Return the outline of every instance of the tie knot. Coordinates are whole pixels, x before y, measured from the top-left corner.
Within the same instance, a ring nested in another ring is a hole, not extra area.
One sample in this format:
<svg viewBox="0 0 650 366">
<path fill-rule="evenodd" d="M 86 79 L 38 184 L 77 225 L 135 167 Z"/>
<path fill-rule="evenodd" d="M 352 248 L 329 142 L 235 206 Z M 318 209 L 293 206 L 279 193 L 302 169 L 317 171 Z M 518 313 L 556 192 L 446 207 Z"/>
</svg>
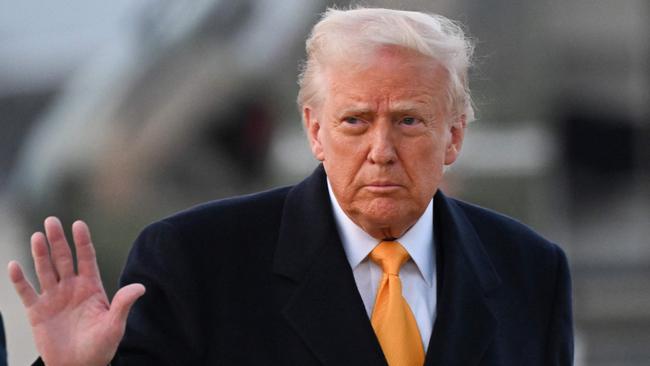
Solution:
<svg viewBox="0 0 650 366">
<path fill-rule="evenodd" d="M 409 259 L 409 255 L 405 248 L 397 241 L 381 241 L 370 253 L 370 259 L 381 267 L 384 273 L 388 274 L 399 275 L 400 267 Z"/>
</svg>

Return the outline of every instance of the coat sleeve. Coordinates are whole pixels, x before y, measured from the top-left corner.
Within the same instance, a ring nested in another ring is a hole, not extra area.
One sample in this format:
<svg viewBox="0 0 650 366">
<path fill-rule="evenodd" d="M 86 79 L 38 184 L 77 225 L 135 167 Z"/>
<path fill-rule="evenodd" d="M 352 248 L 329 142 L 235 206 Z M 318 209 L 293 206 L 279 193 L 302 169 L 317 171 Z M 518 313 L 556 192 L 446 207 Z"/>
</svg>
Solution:
<svg viewBox="0 0 650 366">
<path fill-rule="evenodd" d="M 555 297 L 548 329 L 546 352 L 545 353 L 547 358 L 546 365 L 568 366 L 573 364 L 574 351 L 573 328 L 572 302 L 571 281 L 568 263 L 566 256 L 560 248 L 556 246 L 557 256 L 557 263 L 555 279 Z"/>
<path fill-rule="evenodd" d="M 6 366 L 7 364 L 7 358 L 6 347 L 5 336 L 2 318 L 1 313 L 0 316 L 0 366 Z"/>
<path fill-rule="evenodd" d="M 120 280 L 120 287 L 132 283 L 142 283 L 146 288 L 146 294 L 135 303 L 128 317 L 125 334 L 112 363 L 113 366 L 158 365 L 184 365 L 199 364 L 198 360 L 205 340 L 203 334 L 204 323 L 201 297 L 203 280 L 200 268 L 196 261 L 202 254 L 183 238 L 171 224 L 163 221 L 149 226 L 137 238 L 130 253 Z"/>
</svg>

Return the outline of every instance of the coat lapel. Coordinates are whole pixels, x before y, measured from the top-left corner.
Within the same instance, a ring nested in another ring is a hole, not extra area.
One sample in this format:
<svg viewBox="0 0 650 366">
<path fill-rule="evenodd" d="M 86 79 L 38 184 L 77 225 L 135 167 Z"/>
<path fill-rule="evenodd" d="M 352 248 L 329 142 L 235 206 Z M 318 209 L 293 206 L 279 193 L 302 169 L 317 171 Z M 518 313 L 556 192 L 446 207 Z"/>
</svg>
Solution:
<svg viewBox="0 0 650 366">
<path fill-rule="evenodd" d="M 478 365 L 495 334 L 497 322 L 493 314 L 491 296 L 500 284 L 500 279 L 494 270 L 479 238 L 473 227 L 456 202 L 446 197 L 439 191 L 434 198 L 436 241 L 437 245 L 439 292 L 436 318 L 425 362 L 429 366 L 446 366 L 457 365 L 467 366 Z"/>
<path fill-rule="evenodd" d="M 278 244 L 274 260 L 274 272 L 295 281 L 296 289 L 283 310 L 284 316 L 314 355 L 325 365 L 386 365 L 385 361 L 378 342 L 373 331 L 355 283 L 353 275 L 342 246 L 335 224 L 328 195 L 324 170 L 321 166 L 308 178 L 290 191 L 285 202 Z"/>
</svg>

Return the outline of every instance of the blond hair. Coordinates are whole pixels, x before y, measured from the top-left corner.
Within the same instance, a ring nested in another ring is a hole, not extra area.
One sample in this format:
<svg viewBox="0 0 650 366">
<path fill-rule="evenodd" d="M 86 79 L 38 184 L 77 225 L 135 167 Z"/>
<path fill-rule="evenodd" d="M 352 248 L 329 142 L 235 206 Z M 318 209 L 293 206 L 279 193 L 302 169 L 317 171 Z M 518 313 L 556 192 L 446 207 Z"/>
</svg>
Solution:
<svg viewBox="0 0 650 366">
<path fill-rule="evenodd" d="M 467 75 L 473 51 L 473 42 L 466 37 L 460 25 L 442 15 L 378 8 L 358 8 L 347 10 L 329 8 L 315 26 L 306 42 L 307 59 L 303 64 L 299 79 L 299 91 L 297 101 L 300 108 L 316 105 L 323 96 L 322 76 L 324 67 L 338 60 L 365 60 L 381 47 L 396 46 L 412 50 L 436 61 L 447 71 L 449 82 L 447 93 L 449 110 L 455 117 L 463 115 L 468 123 L 474 119 L 474 111 L 468 86 Z"/>
</svg>

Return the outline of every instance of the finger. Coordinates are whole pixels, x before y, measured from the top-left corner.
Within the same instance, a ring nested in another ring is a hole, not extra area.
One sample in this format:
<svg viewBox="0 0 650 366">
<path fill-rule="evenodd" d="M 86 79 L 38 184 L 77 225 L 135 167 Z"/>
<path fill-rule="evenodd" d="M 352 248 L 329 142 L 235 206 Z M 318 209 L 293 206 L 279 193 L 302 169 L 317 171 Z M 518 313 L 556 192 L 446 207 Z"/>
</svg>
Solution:
<svg viewBox="0 0 650 366">
<path fill-rule="evenodd" d="M 73 239 L 75 243 L 77 258 L 77 266 L 79 275 L 90 277 L 100 278 L 100 276 L 96 259 L 96 253 L 92 243 L 89 228 L 82 220 L 78 220 L 73 223 L 72 227 Z"/>
<path fill-rule="evenodd" d="M 126 323 L 129 311 L 137 299 L 145 294 L 145 287 L 141 284 L 136 283 L 128 285 L 120 289 L 114 296 L 110 307 L 110 311 L 114 324 L 123 328 Z"/>
<path fill-rule="evenodd" d="M 25 277 L 21 268 L 19 264 L 15 261 L 11 261 L 8 265 L 8 271 L 10 279 L 14 286 L 24 306 L 28 308 L 32 305 L 38 300 L 38 296 L 36 292 L 33 287 Z"/>
<path fill-rule="evenodd" d="M 74 275 L 73 260 L 71 251 L 64 234 L 63 228 L 59 219 L 55 217 L 47 217 L 44 223 L 47 239 L 50 245 L 51 255 L 54 266 L 58 274 L 60 279 L 65 279 Z"/>
<path fill-rule="evenodd" d="M 54 269 L 47 245 L 46 239 L 43 233 L 37 232 L 32 235 L 31 240 L 31 250 L 37 276 L 40 284 L 41 292 L 45 291 L 55 286 L 58 282 L 57 275 Z"/>
</svg>

